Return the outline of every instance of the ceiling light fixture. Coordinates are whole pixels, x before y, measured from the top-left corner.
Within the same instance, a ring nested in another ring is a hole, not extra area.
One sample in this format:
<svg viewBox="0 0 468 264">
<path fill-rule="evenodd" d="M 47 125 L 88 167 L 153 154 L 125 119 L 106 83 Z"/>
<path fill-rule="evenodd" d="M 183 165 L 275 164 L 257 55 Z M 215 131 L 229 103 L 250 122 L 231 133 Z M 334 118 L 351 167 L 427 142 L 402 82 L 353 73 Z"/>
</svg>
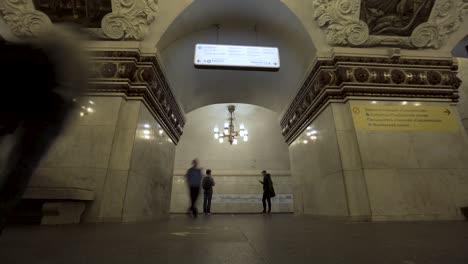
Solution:
<svg viewBox="0 0 468 264">
<path fill-rule="evenodd" d="M 227 107 L 229 112 L 229 116 L 224 124 L 223 130 L 221 132 L 217 126 L 213 129 L 214 133 L 214 138 L 218 140 L 220 144 L 223 143 L 225 137 L 231 145 L 238 145 L 238 138 L 242 137 L 245 142 L 248 141 L 248 132 L 244 125 L 245 124 L 240 124 L 239 129 L 237 129 L 236 124 L 236 119 L 234 114 L 235 108 L 234 104 Z"/>
</svg>

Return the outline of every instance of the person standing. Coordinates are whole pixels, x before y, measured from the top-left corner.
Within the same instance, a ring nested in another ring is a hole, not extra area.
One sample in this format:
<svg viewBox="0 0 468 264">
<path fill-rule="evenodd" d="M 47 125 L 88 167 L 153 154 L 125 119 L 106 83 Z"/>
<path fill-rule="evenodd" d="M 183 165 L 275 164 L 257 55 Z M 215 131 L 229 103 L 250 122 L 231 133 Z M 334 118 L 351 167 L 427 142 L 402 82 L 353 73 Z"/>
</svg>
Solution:
<svg viewBox="0 0 468 264">
<path fill-rule="evenodd" d="M 210 210 L 211 206 L 211 202 L 213 191 L 213 186 L 215 186 L 215 182 L 212 176 L 211 175 L 211 171 L 209 168 L 206 172 L 206 176 L 204 177 L 202 182 L 202 186 L 204 190 L 204 196 L 203 211 L 205 215 L 207 215 L 211 214 Z"/>
<path fill-rule="evenodd" d="M 202 176 L 202 173 L 200 168 L 198 168 L 198 163 L 199 163 L 197 159 L 192 160 L 192 166 L 191 168 L 187 170 L 186 176 L 186 180 L 189 188 L 190 198 L 190 206 L 189 210 L 193 216 L 193 217 L 197 217 L 198 211 L 196 207 L 196 202 L 198 198 L 199 195 Z"/>
<path fill-rule="evenodd" d="M 271 175 L 264 170 L 262 172 L 263 177 L 263 181 L 258 180 L 263 186 L 263 194 L 262 201 L 263 209 L 262 213 L 270 213 L 271 211 L 271 198 L 275 196 L 272 179 L 271 180 Z M 266 211 L 266 201 L 268 204 L 268 211 Z"/>
</svg>

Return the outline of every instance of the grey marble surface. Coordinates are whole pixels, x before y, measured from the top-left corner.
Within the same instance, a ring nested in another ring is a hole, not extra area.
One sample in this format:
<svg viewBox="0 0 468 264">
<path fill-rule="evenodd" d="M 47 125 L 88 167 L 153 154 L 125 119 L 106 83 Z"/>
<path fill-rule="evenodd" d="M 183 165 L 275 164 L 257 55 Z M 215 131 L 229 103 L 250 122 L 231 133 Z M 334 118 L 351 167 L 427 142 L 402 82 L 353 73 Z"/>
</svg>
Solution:
<svg viewBox="0 0 468 264">
<path fill-rule="evenodd" d="M 0 237 L 0 258 L 2 264 L 24 264 L 28 263 L 45 264 L 111 263 L 115 264 L 140 263 L 201 263 L 206 264 L 217 263 L 258 263 L 281 264 L 285 263 L 356 264 L 468 264 L 468 222 L 409 222 L 387 223 L 345 222 L 330 220 L 320 220 L 310 217 L 285 214 L 258 215 L 213 215 L 193 219 L 183 215 L 172 216 L 164 220 L 134 224 L 90 224 L 49 227 L 37 226 L 9 226 Z"/>
<path fill-rule="evenodd" d="M 327 107 L 314 121 L 307 130 L 289 146 L 291 167 L 291 172 L 295 188 L 294 194 L 296 207 L 296 211 L 316 215 L 339 215 L 343 216 L 348 215 L 347 201 L 343 177 L 343 172 L 339 146 L 332 107 Z M 312 141 L 308 135 L 312 131 L 316 131 L 316 139 Z"/>
</svg>

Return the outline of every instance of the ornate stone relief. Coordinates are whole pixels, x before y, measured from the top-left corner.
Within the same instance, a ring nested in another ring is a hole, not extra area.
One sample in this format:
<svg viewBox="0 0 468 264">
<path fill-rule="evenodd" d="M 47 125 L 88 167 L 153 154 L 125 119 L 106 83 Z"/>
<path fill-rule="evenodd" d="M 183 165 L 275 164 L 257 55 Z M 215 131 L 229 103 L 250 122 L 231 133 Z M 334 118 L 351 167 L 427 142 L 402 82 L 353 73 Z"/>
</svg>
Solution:
<svg viewBox="0 0 468 264">
<path fill-rule="evenodd" d="M 102 31 L 99 29 L 97 33 L 95 29 L 84 29 L 91 34 L 116 40 L 142 40 L 148 32 L 150 24 L 154 21 L 158 11 L 158 0 L 112 0 L 112 12 L 104 16 L 101 22 Z M 51 21 L 47 15 L 35 9 L 33 0 L 0 0 L 0 13 L 10 27 L 14 34 L 21 37 L 26 36 L 35 36 L 52 25 Z"/>
<path fill-rule="evenodd" d="M 331 45 L 349 45 L 354 46 L 361 45 L 368 39 L 368 29 L 366 24 L 358 19 L 359 17 L 359 10 L 360 0 L 315 0 L 314 5 L 315 9 L 314 16 L 319 26 L 325 29 L 327 40 Z"/>
<path fill-rule="evenodd" d="M 35 10 L 34 6 L 30 0 L 0 0 L 0 13 L 7 24 L 10 28 L 13 34 L 19 37 L 35 37 L 43 32 L 47 31 L 52 24 L 49 18 L 43 13 L 39 11 Z"/>
<path fill-rule="evenodd" d="M 377 0 L 314 0 L 314 17 L 319 26 L 324 29 L 328 43 L 334 46 L 375 46 L 382 45 L 398 46 L 404 48 L 439 48 L 450 32 L 457 31 L 462 21 L 462 17 L 468 12 L 468 2 L 459 0 L 387 0 L 383 1 Z"/>
<path fill-rule="evenodd" d="M 92 75 L 91 88 L 88 92 L 92 94 L 99 93 L 123 94 L 127 97 L 132 97 L 141 98 L 148 107 L 160 125 L 176 145 L 182 133 L 185 122 L 185 118 L 182 111 L 176 102 L 175 98 L 167 82 L 156 57 L 152 56 L 141 56 L 138 52 L 122 51 L 97 51 L 91 53 L 94 60 L 92 71 Z"/>
<path fill-rule="evenodd" d="M 110 38 L 119 40 L 122 39 L 131 39 L 140 40 L 144 38 L 148 32 L 149 26 L 155 19 L 155 17 L 158 11 L 158 0 L 113 0 L 113 12 L 105 16 L 102 21 L 102 28 L 105 35 Z"/>
<path fill-rule="evenodd" d="M 332 100 L 345 101 L 348 97 L 374 98 L 378 97 L 387 98 L 409 98 L 431 100 L 458 101 L 458 91 L 461 81 L 457 76 L 457 66 L 450 60 L 436 60 L 372 57 L 357 57 L 339 56 L 332 59 L 318 61 L 315 65 L 282 119 L 281 124 L 286 141 L 289 145 L 301 133 L 320 110 L 320 108 Z"/>
</svg>

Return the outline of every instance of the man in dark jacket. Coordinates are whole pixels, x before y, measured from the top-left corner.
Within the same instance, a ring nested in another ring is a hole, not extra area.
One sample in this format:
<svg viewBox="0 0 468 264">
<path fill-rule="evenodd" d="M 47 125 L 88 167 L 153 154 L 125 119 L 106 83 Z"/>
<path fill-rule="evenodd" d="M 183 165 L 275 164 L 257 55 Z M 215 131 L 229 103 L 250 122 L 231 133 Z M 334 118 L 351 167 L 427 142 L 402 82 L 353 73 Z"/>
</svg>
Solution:
<svg viewBox="0 0 468 264">
<path fill-rule="evenodd" d="M 259 181 L 263 186 L 263 195 L 262 199 L 263 209 L 262 213 L 270 213 L 271 211 L 271 198 L 275 196 L 274 188 L 273 187 L 273 183 L 271 179 L 271 175 L 264 170 L 262 173 L 263 177 L 263 181 Z M 268 202 L 268 211 L 266 211 L 266 202 Z"/>
<path fill-rule="evenodd" d="M 211 206 L 211 202 L 213 191 L 213 186 L 215 186 L 215 182 L 212 176 L 211 175 L 211 171 L 209 168 L 206 172 L 207 175 L 203 178 L 202 185 L 202 186 L 204 190 L 204 197 L 203 210 L 205 215 L 211 214 L 210 210 Z"/>
</svg>

